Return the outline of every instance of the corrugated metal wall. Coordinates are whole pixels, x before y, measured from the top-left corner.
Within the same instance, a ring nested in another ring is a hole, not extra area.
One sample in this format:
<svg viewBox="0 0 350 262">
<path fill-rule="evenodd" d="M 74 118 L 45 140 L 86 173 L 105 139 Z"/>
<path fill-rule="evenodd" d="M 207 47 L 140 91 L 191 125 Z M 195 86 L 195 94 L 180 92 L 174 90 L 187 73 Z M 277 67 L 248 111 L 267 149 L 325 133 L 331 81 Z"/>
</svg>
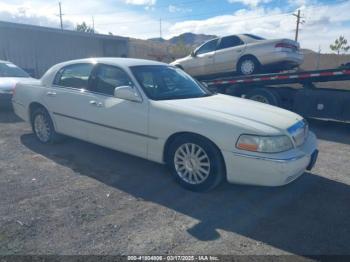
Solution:
<svg viewBox="0 0 350 262">
<path fill-rule="evenodd" d="M 128 38 L 82 33 L 71 31 L 62 31 L 58 29 L 54 29 L 3 22 L 0 22 L 0 60 L 7 60 L 14 63 L 38 77 L 40 77 L 48 68 L 57 63 L 68 60 L 90 57 L 101 57 L 105 56 L 116 57 L 128 56 Z"/>
</svg>

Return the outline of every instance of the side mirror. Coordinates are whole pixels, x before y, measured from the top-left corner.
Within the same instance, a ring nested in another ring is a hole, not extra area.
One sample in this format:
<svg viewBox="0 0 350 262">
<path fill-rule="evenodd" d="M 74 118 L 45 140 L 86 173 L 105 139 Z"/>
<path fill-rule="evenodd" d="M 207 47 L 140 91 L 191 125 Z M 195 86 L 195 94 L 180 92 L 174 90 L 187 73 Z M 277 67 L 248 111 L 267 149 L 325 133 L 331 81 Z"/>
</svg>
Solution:
<svg viewBox="0 0 350 262">
<path fill-rule="evenodd" d="M 194 51 L 191 51 L 191 55 L 190 53 L 191 57 L 196 57 L 196 55 Z"/>
<path fill-rule="evenodd" d="M 127 100 L 135 102 L 142 102 L 142 99 L 133 87 L 129 86 L 119 86 L 114 89 L 114 97 L 121 99 Z"/>
</svg>

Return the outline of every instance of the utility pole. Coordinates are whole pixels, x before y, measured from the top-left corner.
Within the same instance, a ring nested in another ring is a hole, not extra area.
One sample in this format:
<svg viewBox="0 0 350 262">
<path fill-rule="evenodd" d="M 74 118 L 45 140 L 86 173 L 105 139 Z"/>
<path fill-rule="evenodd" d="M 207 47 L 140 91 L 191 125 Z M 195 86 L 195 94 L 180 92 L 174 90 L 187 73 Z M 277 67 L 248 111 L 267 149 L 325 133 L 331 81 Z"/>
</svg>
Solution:
<svg viewBox="0 0 350 262">
<path fill-rule="evenodd" d="M 160 39 L 162 39 L 162 20 L 160 17 L 160 22 L 159 26 L 161 27 L 159 27 L 160 33 Z"/>
<path fill-rule="evenodd" d="M 92 16 L 92 23 L 93 33 L 95 33 L 95 27 L 94 16 Z"/>
<path fill-rule="evenodd" d="M 301 19 L 300 11 L 299 9 L 297 14 L 293 14 L 293 16 L 297 17 L 296 28 L 295 37 L 295 41 L 298 41 L 299 27 L 300 24 L 304 22 L 304 21 L 299 20 Z"/>
<path fill-rule="evenodd" d="M 63 30 L 63 26 L 62 15 L 63 17 L 61 6 L 61 2 L 57 3 L 59 4 L 59 10 L 60 24 L 61 30 Z"/>
<path fill-rule="evenodd" d="M 317 59 L 316 66 L 316 70 L 318 70 L 320 65 L 320 61 L 321 51 L 321 47 L 319 44 L 318 51 Z"/>
</svg>

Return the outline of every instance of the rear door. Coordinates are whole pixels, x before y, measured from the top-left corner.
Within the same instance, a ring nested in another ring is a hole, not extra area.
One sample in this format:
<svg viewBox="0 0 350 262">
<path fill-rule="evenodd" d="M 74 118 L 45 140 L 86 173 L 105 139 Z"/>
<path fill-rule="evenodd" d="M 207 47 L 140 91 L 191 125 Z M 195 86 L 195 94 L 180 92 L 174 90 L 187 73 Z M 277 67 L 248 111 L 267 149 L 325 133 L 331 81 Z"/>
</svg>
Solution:
<svg viewBox="0 0 350 262">
<path fill-rule="evenodd" d="M 47 88 L 44 100 L 55 124 L 55 127 L 58 132 L 64 134 L 85 140 L 88 140 L 88 133 L 89 123 L 85 121 L 88 117 L 88 112 L 91 107 L 90 102 L 92 99 L 91 95 L 87 91 L 89 83 L 89 79 L 94 66 L 92 63 L 80 63 L 67 66 L 58 71 L 51 87 Z"/>
<path fill-rule="evenodd" d="M 198 49 L 195 51 L 194 56 L 186 69 L 186 71 L 190 74 L 195 76 L 202 75 L 211 74 L 215 71 L 213 67 L 214 60 L 214 56 L 218 41 L 218 39 L 214 39 L 209 41 L 203 45 Z"/>
<path fill-rule="evenodd" d="M 215 73 L 218 73 L 235 71 L 238 61 L 245 49 L 245 45 L 243 41 L 237 36 L 228 36 L 220 39 L 217 49 L 215 53 L 213 64 L 214 64 L 213 68 L 215 68 Z"/>
</svg>

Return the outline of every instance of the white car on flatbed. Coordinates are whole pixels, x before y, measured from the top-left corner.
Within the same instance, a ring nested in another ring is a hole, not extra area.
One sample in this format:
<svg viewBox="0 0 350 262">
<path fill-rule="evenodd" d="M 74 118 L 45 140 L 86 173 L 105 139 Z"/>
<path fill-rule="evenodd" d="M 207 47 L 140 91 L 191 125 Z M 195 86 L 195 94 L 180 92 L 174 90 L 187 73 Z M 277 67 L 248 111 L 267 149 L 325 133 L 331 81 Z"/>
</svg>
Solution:
<svg viewBox="0 0 350 262">
<path fill-rule="evenodd" d="M 16 114 L 30 123 L 38 140 L 43 143 L 51 143 L 59 140 L 61 134 L 88 141 L 103 146 L 168 165 L 175 179 L 184 187 L 196 191 L 207 191 L 226 179 L 232 183 L 271 186 L 285 185 L 312 168 L 317 158 L 317 143 L 315 135 L 309 130 L 306 121 L 299 115 L 279 108 L 250 100 L 212 93 L 180 69 L 166 64 L 152 61 L 122 58 L 92 58 L 66 62 L 53 66 L 42 78 L 39 83 L 17 85 L 13 99 L 13 104 Z"/>
<path fill-rule="evenodd" d="M 184 70 L 191 75 L 197 77 L 206 77 L 210 75 L 230 74 L 234 72 L 244 75 L 249 75 L 256 74 L 262 71 L 281 71 L 287 69 L 291 69 L 296 67 L 303 63 L 304 56 L 300 50 L 300 46 L 298 42 L 288 39 L 266 39 L 250 34 L 243 34 L 239 35 L 232 35 L 210 40 L 200 46 L 188 56 L 170 63 Z"/>
</svg>

